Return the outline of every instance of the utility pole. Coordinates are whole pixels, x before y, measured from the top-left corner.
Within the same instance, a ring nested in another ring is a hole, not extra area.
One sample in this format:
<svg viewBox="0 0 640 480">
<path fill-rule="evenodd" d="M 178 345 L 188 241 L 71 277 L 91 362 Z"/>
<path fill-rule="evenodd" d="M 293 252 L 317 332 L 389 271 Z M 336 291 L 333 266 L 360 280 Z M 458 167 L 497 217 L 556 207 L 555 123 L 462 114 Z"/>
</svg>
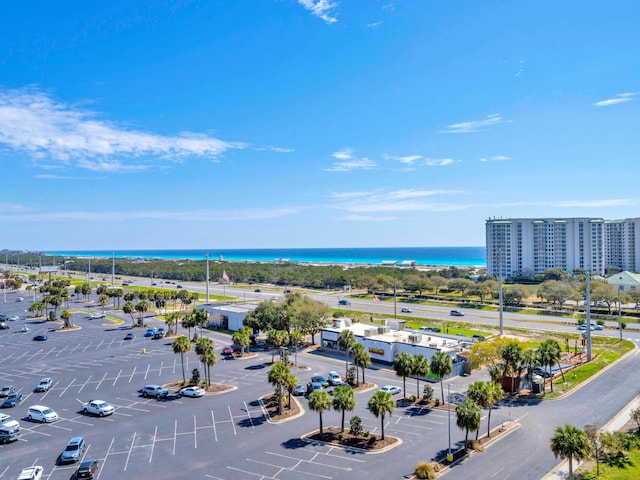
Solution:
<svg viewBox="0 0 640 480">
<path fill-rule="evenodd" d="M 209 252 L 205 253 L 206 265 L 206 303 L 208 306 L 209 302 Z"/>
<path fill-rule="evenodd" d="M 503 309 L 503 287 L 502 264 L 502 249 L 499 249 L 498 252 L 499 288 L 499 332 L 500 337 L 504 337 Z"/>
<path fill-rule="evenodd" d="M 588 270 L 586 273 L 586 281 L 585 285 L 586 295 L 586 323 L 587 327 L 586 332 L 587 354 L 587 360 L 589 363 L 592 359 L 591 338 L 591 323 L 590 300 L 590 273 Z"/>
<path fill-rule="evenodd" d="M 623 289 L 623 285 L 618 285 L 618 320 L 619 326 L 620 340 L 622 340 L 622 329 L 621 310 L 621 290 Z"/>
</svg>

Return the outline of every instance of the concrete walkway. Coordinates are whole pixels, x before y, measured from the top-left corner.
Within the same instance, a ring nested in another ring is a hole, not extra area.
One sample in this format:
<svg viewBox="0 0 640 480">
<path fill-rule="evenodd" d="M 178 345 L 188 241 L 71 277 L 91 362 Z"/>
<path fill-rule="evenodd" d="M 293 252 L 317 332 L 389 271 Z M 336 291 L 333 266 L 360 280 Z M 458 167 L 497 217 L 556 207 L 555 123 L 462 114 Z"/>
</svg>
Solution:
<svg viewBox="0 0 640 480">
<path fill-rule="evenodd" d="M 617 415 L 601 428 L 601 431 L 613 432 L 618 431 L 631 419 L 631 412 L 635 409 L 640 407 L 640 396 L 637 396 L 622 409 Z M 542 480 L 550 480 L 567 479 L 569 476 L 569 471 L 568 460 L 565 459 L 556 466 L 556 468 L 546 475 Z M 574 472 L 583 462 L 574 462 Z"/>
</svg>

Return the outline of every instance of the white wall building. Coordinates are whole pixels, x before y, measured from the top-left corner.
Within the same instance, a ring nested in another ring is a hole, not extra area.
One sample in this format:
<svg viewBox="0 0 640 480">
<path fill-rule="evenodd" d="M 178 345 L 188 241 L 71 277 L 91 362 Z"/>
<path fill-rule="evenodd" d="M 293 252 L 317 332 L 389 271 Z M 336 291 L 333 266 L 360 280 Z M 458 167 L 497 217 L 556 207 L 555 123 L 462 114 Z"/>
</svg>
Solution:
<svg viewBox="0 0 640 480">
<path fill-rule="evenodd" d="M 502 219 L 494 218 L 486 221 L 487 274 L 506 278 L 518 272 L 526 276 L 543 272 L 547 269 L 554 268 L 570 271 L 577 268 L 587 270 L 594 274 L 605 274 L 605 266 L 614 265 L 627 270 L 638 271 L 640 267 L 640 218 L 620 220 L 605 220 L 601 218 L 512 218 Z"/>
<path fill-rule="evenodd" d="M 207 304 L 198 306 L 198 309 L 205 309 L 209 314 L 209 326 L 226 329 L 234 331 L 240 331 L 244 326 L 244 320 L 247 314 L 256 308 L 256 304 L 252 303 L 238 304 Z"/>
<path fill-rule="evenodd" d="M 444 351 L 450 355 L 455 363 L 459 363 L 457 355 L 464 349 L 466 345 L 471 343 L 470 339 L 453 338 L 430 332 L 428 335 L 417 331 L 394 330 L 387 326 L 381 326 L 359 323 L 352 323 L 349 318 L 334 319 L 333 325 L 321 330 L 321 344 L 323 348 L 338 350 L 337 340 L 340 332 L 346 329 L 351 330 L 354 334 L 356 341 L 364 346 L 369 353 L 372 360 L 391 364 L 396 354 L 406 352 L 412 355 L 421 354 L 430 362 L 433 355 L 438 351 Z"/>
</svg>

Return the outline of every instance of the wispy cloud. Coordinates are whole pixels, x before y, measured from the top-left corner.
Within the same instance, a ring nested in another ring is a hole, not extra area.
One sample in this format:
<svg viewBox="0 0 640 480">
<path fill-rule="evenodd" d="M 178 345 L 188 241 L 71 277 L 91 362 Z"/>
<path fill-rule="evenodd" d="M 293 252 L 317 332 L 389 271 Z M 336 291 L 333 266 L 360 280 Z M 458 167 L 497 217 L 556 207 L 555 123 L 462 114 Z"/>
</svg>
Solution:
<svg viewBox="0 0 640 480">
<path fill-rule="evenodd" d="M 37 174 L 39 175 L 35 175 L 32 177 L 38 179 L 51 180 L 87 180 L 87 177 L 64 176 L 63 175 L 43 174 L 42 174 Z"/>
<path fill-rule="evenodd" d="M 442 159 L 426 159 L 426 165 L 431 166 L 447 166 L 456 163 L 460 162 L 460 160 L 456 160 L 449 158 L 446 158 Z"/>
<path fill-rule="evenodd" d="M 556 207 L 585 207 L 592 208 L 599 207 L 630 206 L 638 204 L 637 200 L 629 199 L 605 199 L 601 200 L 576 200 L 552 202 L 550 205 Z"/>
<path fill-rule="evenodd" d="M 295 151 L 295 149 L 282 147 L 271 146 L 267 145 L 268 146 L 263 146 L 253 147 L 253 150 L 260 151 L 270 151 L 282 153 L 290 153 Z"/>
<path fill-rule="evenodd" d="M 400 156 L 396 156 L 388 154 L 384 154 L 383 157 L 386 160 L 391 160 L 399 162 L 407 165 L 411 165 L 420 160 L 424 158 L 422 155 L 417 155 Z"/>
<path fill-rule="evenodd" d="M 607 106 L 628 102 L 632 100 L 634 96 L 638 95 L 640 92 L 634 92 L 632 93 L 624 93 L 618 94 L 611 98 L 596 102 L 593 105 L 598 107 Z"/>
<path fill-rule="evenodd" d="M 448 125 L 444 131 L 444 133 L 470 133 L 478 131 L 486 127 L 488 127 L 503 123 L 509 123 L 511 120 L 504 120 L 500 114 L 493 114 L 488 116 L 482 120 L 464 122 Z"/>
<path fill-rule="evenodd" d="M 488 162 L 503 161 L 507 161 L 511 159 L 512 158 L 507 156 L 501 155 L 497 155 L 492 157 L 484 158 L 480 158 L 481 163 L 482 162 Z"/>
<path fill-rule="evenodd" d="M 376 212 L 412 212 L 424 210 L 439 211 L 466 208 L 468 206 L 457 206 L 452 204 L 432 202 L 428 200 L 432 197 L 465 194 L 459 190 L 417 190 L 409 189 L 395 190 L 381 189 L 368 192 L 364 191 L 336 193 L 332 194 L 333 199 L 340 201 L 334 207 L 358 215 Z"/>
<path fill-rule="evenodd" d="M 338 3 L 330 0 L 298 0 L 298 3 L 303 6 L 306 10 L 310 11 L 313 15 L 319 17 L 327 23 L 331 24 L 337 22 L 337 18 L 333 17 L 332 11 L 337 8 Z"/>
<path fill-rule="evenodd" d="M 165 136 L 122 127 L 114 123 L 99 119 L 96 113 L 59 102 L 49 94 L 32 89 L 0 91 L 0 143 L 13 149 L 29 152 L 35 158 L 49 158 L 66 163 L 81 159 L 80 167 L 94 170 L 99 163 L 101 171 L 106 171 L 117 166 L 112 162 L 103 159 L 117 155 L 120 160 L 139 157 L 170 158 L 182 158 L 192 156 L 215 158 L 227 150 L 247 147 L 242 143 L 227 142 L 207 135 L 188 132 L 175 136 Z M 129 167 L 136 171 L 140 166 Z M 122 171 L 123 165 L 116 169 Z"/>
<path fill-rule="evenodd" d="M 11 214 L 9 209 L 2 209 L 3 213 L 0 216 L 0 221 L 22 221 L 26 222 L 41 221 L 63 221 L 67 220 L 78 221 L 98 221 L 103 222 L 146 219 L 151 220 L 192 221 L 229 221 L 241 219 L 245 220 L 262 220 L 282 217 L 300 213 L 302 209 L 298 207 L 287 207 L 269 210 L 265 209 L 208 210 L 169 211 L 163 210 L 123 211 L 113 211 L 109 212 L 87 211 L 25 212 Z"/>
<path fill-rule="evenodd" d="M 86 159 L 81 159 L 77 162 L 77 166 L 94 172 L 115 173 L 127 173 L 149 170 L 149 165 L 125 165 L 118 161 L 110 161 L 104 160 L 90 161 Z"/>
<path fill-rule="evenodd" d="M 350 214 L 339 218 L 339 220 L 353 221 L 358 222 L 386 222 L 396 220 L 396 217 L 390 216 L 368 215 Z"/>
<path fill-rule="evenodd" d="M 524 71 L 524 65 L 525 61 L 524 60 L 520 60 L 519 63 L 519 68 L 515 75 L 513 75 L 517 78 L 520 78 Z"/>
<path fill-rule="evenodd" d="M 377 163 L 365 157 L 361 158 L 354 157 L 354 150 L 347 148 L 333 153 L 332 157 L 336 158 L 339 162 L 334 162 L 331 166 L 325 169 L 325 171 L 336 172 L 346 172 L 356 170 L 370 170 L 377 167 Z"/>
<path fill-rule="evenodd" d="M 383 22 L 381 21 L 376 21 L 378 22 L 374 22 L 367 24 L 367 27 L 372 28 L 376 28 L 381 25 L 382 25 Z"/>
</svg>

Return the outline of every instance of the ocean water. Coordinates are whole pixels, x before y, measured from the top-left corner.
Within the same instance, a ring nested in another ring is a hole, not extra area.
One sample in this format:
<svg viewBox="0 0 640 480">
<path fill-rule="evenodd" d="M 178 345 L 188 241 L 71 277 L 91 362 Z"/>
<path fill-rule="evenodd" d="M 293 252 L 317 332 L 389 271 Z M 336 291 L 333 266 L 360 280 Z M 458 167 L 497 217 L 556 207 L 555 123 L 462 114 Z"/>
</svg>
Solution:
<svg viewBox="0 0 640 480">
<path fill-rule="evenodd" d="M 380 264 L 392 261 L 400 263 L 404 261 L 414 261 L 418 265 L 459 266 L 486 266 L 486 247 L 386 247 L 384 248 L 297 248 L 263 249 L 157 250 L 75 251 L 48 251 L 46 255 L 85 257 L 109 257 L 113 255 L 118 258 L 179 259 L 204 260 L 207 252 L 211 260 L 267 262 L 284 261 L 311 263 L 331 263 Z"/>
</svg>

